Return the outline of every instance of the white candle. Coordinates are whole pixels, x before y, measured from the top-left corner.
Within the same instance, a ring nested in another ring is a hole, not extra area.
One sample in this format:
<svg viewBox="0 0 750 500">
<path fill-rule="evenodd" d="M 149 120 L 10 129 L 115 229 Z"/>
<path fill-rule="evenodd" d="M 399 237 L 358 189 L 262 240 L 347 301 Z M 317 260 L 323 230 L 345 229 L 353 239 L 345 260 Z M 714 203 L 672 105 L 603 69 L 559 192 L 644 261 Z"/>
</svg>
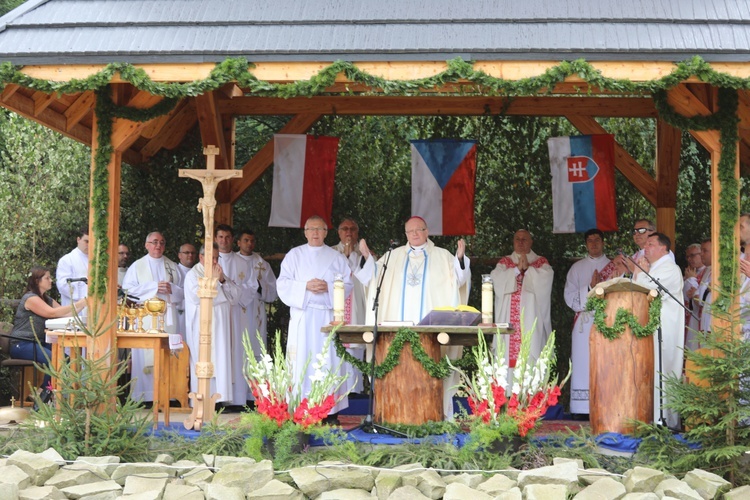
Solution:
<svg viewBox="0 0 750 500">
<path fill-rule="evenodd" d="M 342 275 L 337 274 L 334 278 L 333 303 L 333 318 L 334 322 L 343 322 L 344 318 L 345 300 L 345 289 Z"/>
<path fill-rule="evenodd" d="M 482 323 L 487 324 L 491 324 L 494 322 L 493 311 L 494 293 L 492 280 L 490 274 L 484 274 L 482 277 L 481 312 L 482 310 Z"/>
</svg>

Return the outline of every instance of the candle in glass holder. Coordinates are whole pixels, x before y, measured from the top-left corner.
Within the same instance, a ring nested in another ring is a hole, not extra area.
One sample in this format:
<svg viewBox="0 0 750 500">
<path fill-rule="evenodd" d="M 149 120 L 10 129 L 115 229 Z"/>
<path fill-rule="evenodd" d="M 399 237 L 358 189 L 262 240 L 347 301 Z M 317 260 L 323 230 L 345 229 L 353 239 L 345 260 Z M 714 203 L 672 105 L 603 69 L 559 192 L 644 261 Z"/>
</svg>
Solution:
<svg viewBox="0 0 750 500">
<path fill-rule="evenodd" d="M 493 284 L 491 276 L 488 274 L 482 274 L 481 301 L 482 323 L 485 324 L 493 324 L 493 305 L 494 299 Z"/>
<path fill-rule="evenodd" d="M 343 277 L 341 274 L 336 274 L 334 278 L 333 291 L 333 321 L 338 323 L 344 321 L 345 299 L 345 291 Z"/>
</svg>

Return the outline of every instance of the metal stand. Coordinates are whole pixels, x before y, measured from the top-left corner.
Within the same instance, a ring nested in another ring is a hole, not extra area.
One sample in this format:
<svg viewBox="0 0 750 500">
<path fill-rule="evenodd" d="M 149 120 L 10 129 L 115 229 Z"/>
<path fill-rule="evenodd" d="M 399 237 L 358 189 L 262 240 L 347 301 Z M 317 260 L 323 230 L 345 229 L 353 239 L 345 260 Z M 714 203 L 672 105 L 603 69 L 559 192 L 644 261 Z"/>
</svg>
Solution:
<svg viewBox="0 0 750 500">
<path fill-rule="evenodd" d="M 374 423 L 374 396 L 376 384 L 375 367 L 376 350 L 378 339 L 378 323 L 379 301 L 381 288 L 391 254 L 392 248 L 389 248 L 383 264 L 383 268 L 376 290 L 373 307 L 374 315 L 373 338 L 372 344 L 373 350 L 370 362 L 370 391 L 368 399 L 368 412 L 363 422 L 351 431 L 360 429 L 367 433 L 374 434 L 387 434 L 398 437 L 407 438 L 406 434 L 400 432 Z"/>
</svg>

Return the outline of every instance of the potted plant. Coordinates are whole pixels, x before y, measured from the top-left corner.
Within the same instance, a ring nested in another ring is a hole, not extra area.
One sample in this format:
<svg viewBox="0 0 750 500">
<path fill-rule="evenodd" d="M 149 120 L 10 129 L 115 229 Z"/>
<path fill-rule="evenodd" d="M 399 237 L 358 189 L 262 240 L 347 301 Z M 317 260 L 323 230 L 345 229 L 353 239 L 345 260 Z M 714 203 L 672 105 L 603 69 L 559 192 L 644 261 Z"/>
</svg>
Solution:
<svg viewBox="0 0 750 500">
<path fill-rule="evenodd" d="M 331 332 L 324 343 L 322 350 L 315 358 L 314 373 L 310 376 L 311 388 L 306 396 L 302 397 L 301 390 L 310 360 L 308 355 L 300 380 L 294 380 L 292 362 L 285 357 L 281 344 L 281 334 L 276 332 L 273 358 L 267 351 L 263 342 L 259 342 L 261 353 L 257 360 L 246 333 L 244 340 L 244 346 L 248 361 L 245 372 L 247 381 L 255 398 L 255 410 L 243 415 L 242 421 L 250 425 L 250 435 L 246 443 L 246 450 L 251 457 L 261 459 L 264 446 L 268 454 L 282 462 L 303 449 L 309 438 L 309 431 L 327 417 L 333 408 L 347 393 L 337 393 L 348 377 L 341 373 L 341 362 L 335 367 L 327 366 L 326 355 L 337 333 Z"/>
<path fill-rule="evenodd" d="M 551 333 L 537 360 L 530 359 L 530 343 L 534 326 L 528 331 L 522 331 L 522 341 L 517 365 L 514 370 L 512 384 L 508 384 L 509 372 L 505 359 L 505 343 L 501 341 L 495 342 L 494 352 L 489 349 L 482 333 L 478 333 L 478 345 L 471 349 L 477 368 L 470 374 L 451 364 L 451 369 L 457 372 L 459 377 L 458 388 L 466 393 L 470 410 L 471 432 L 467 444 L 471 449 L 500 451 L 509 447 L 518 447 L 536 427 L 549 406 L 555 405 L 561 393 L 561 389 L 568 380 L 569 373 L 561 383 L 551 374 L 555 361 L 554 347 L 556 334 Z"/>
</svg>

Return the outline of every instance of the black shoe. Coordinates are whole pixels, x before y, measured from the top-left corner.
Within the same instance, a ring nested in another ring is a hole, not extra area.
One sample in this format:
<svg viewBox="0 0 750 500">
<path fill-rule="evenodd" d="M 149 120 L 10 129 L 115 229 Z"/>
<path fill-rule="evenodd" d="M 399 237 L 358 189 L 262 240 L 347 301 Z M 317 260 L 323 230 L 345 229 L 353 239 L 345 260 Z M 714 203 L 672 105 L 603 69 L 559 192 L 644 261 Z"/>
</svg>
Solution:
<svg viewBox="0 0 750 500">
<path fill-rule="evenodd" d="M 253 400 L 247 400 L 246 403 L 246 409 L 250 411 L 254 410 L 255 408 L 255 401 Z"/>
<path fill-rule="evenodd" d="M 340 424 L 338 417 L 338 413 L 334 414 L 331 414 L 324 418 L 321 423 L 325 425 L 337 426 L 341 425 Z"/>
</svg>

